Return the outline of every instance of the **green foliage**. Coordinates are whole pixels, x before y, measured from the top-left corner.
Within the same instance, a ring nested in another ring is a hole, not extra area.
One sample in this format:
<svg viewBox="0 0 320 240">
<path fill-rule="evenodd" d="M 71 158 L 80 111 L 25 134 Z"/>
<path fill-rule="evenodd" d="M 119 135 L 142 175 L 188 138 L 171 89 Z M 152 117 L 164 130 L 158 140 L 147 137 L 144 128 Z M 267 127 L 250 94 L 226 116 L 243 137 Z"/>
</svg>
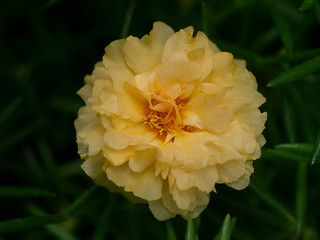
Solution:
<svg viewBox="0 0 320 240">
<path fill-rule="evenodd" d="M 0 173 L 1 177 L 0 194 L 0 240 L 11 239 L 41 240 L 46 239 L 62 239 L 66 240 L 85 239 L 101 240 L 148 239 L 227 239 L 244 240 L 286 239 L 309 240 L 320 239 L 319 224 L 320 208 L 318 202 L 320 198 L 319 176 L 320 150 L 320 71 L 320 4 L 318 0 L 192 0 L 184 1 L 174 0 L 150 1 L 146 0 L 92 1 L 81 0 L 74 2 L 57 0 L 37 1 L 14 0 L 0 2 L 0 49 L 1 53 L 0 76 L 1 80 L 0 123 Z M 224 185 L 216 185 L 217 193 L 212 193 L 209 205 L 199 218 L 187 221 L 178 217 L 165 223 L 157 221 L 150 212 L 147 205 L 133 204 L 121 196 L 99 187 L 92 187 L 92 181 L 81 169 L 82 160 L 78 156 L 73 123 L 83 103 L 75 93 L 83 86 L 83 76 L 91 73 L 95 63 L 100 60 L 104 49 L 111 41 L 131 35 L 141 37 L 151 30 L 153 21 L 164 21 L 176 30 L 191 25 L 207 34 L 212 41 L 223 51 L 229 51 L 237 58 L 245 59 L 249 70 L 256 76 L 259 89 L 268 101 L 260 108 L 268 113 L 267 125 L 264 132 L 267 142 L 262 151 L 261 159 L 254 161 L 255 172 L 252 176 L 250 187 L 242 191 L 236 191 Z"/>
</svg>

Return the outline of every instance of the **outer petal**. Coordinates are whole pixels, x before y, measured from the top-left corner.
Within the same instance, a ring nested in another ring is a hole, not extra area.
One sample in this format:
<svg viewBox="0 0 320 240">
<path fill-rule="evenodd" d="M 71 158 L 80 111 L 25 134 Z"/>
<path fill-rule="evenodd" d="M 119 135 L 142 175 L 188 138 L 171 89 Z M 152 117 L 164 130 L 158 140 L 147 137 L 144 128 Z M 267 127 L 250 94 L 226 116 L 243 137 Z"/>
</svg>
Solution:
<svg viewBox="0 0 320 240">
<path fill-rule="evenodd" d="M 217 167 L 205 167 L 207 168 L 197 170 L 195 171 L 187 171 L 180 169 L 173 169 L 170 171 L 170 175 L 175 178 L 176 183 L 177 187 L 181 190 L 187 190 L 193 187 L 197 187 L 200 191 L 209 193 L 210 192 L 214 189 L 214 186 L 218 179 L 218 172 L 216 168 Z"/>
<path fill-rule="evenodd" d="M 148 201 L 153 201 L 161 198 L 162 192 L 162 178 L 154 176 L 154 170 L 153 166 L 140 173 L 135 173 L 131 171 L 128 165 L 124 163 L 124 165 L 117 167 L 111 166 L 107 167 L 106 171 L 108 178 L 118 186 L 123 187 L 125 191 L 133 192 L 134 195 Z"/>
<path fill-rule="evenodd" d="M 175 217 L 176 214 L 173 213 L 167 210 L 164 206 L 161 199 L 153 201 L 151 201 L 149 203 L 149 207 L 151 211 L 156 218 L 161 221 L 164 221 L 169 219 Z"/>
<path fill-rule="evenodd" d="M 167 40 L 174 32 L 169 26 L 161 22 L 155 22 L 152 30 L 149 35 L 144 36 L 141 40 L 137 38 L 130 36 L 126 41 L 124 45 L 123 49 L 128 66 L 130 67 L 135 74 L 138 74 L 152 70 L 155 67 L 161 62 L 161 58 L 162 50 Z"/>
<path fill-rule="evenodd" d="M 244 123 L 247 124 L 256 135 L 260 135 L 264 129 L 265 128 L 265 124 L 267 117 L 267 112 L 261 113 L 259 109 L 252 107 L 250 108 L 246 108 L 242 110 L 237 112 L 235 116 L 235 119 Z"/>
<path fill-rule="evenodd" d="M 223 183 L 234 182 L 238 180 L 239 178 L 245 174 L 245 162 L 238 160 L 231 160 L 227 162 L 222 164 L 218 164 L 217 167 L 219 178 L 218 183 Z"/>
</svg>

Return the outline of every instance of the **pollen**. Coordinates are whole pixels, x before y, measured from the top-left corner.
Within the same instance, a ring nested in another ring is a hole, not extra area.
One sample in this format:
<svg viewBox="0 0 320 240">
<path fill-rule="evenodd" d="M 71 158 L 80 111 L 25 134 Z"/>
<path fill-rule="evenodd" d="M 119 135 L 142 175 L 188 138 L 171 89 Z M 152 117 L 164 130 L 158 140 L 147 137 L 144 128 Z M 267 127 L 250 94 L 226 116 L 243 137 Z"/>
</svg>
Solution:
<svg viewBox="0 0 320 240">
<path fill-rule="evenodd" d="M 183 112 L 187 107 L 187 100 L 178 98 L 174 100 L 170 100 L 158 95 L 153 94 L 146 109 L 144 113 L 145 117 L 144 124 L 148 125 L 152 130 L 157 130 L 160 136 L 168 134 L 181 129 L 185 131 L 189 132 L 193 131 L 194 127 L 193 126 L 185 125 L 183 122 Z"/>
</svg>

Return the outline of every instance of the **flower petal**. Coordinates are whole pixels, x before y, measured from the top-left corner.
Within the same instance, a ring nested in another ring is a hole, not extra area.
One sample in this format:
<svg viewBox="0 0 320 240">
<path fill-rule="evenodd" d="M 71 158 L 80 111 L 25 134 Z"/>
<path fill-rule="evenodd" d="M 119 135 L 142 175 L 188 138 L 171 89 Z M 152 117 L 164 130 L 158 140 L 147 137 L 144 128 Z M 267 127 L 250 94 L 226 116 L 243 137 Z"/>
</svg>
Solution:
<svg viewBox="0 0 320 240">
<path fill-rule="evenodd" d="M 110 180 L 114 182 L 118 187 L 123 187 L 125 191 L 131 191 L 135 196 L 139 197 L 148 201 L 152 201 L 160 199 L 162 194 L 162 178 L 154 176 L 154 169 L 155 168 L 151 167 L 142 172 L 138 173 L 132 172 L 127 164 L 122 165 L 117 167 L 112 166 L 108 166 L 106 170 L 107 175 Z"/>
<path fill-rule="evenodd" d="M 187 190 L 193 187 L 197 187 L 200 191 L 209 193 L 210 192 L 214 189 L 214 186 L 218 179 L 218 172 L 216 168 L 217 167 L 205 167 L 207 168 L 197 170 L 195 171 L 188 171 L 181 169 L 171 169 L 170 173 L 173 178 L 174 176 L 176 183 L 177 187 L 181 190 Z"/>
<path fill-rule="evenodd" d="M 155 22 L 152 30 L 149 35 L 145 35 L 141 40 L 135 37 L 131 36 L 127 38 L 125 43 L 123 49 L 128 66 L 130 67 L 135 74 L 138 74 L 149 71 L 156 67 L 161 61 L 162 50 L 167 40 L 175 32 L 169 26 L 161 22 Z"/>
<path fill-rule="evenodd" d="M 221 164 L 218 164 L 217 167 L 219 178 L 218 183 L 233 182 L 237 181 L 239 178 L 245 174 L 245 164 L 243 161 L 237 160 L 230 160 L 225 163 Z"/>
</svg>

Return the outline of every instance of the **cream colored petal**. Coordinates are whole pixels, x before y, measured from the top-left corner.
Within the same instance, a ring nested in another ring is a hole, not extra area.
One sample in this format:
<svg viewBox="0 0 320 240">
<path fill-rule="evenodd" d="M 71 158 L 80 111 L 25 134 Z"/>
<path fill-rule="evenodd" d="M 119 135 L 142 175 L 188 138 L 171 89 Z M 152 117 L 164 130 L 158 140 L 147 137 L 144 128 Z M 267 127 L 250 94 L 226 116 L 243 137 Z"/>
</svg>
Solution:
<svg viewBox="0 0 320 240">
<path fill-rule="evenodd" d="M 147 144 L 157 137 L 157 132 L 151 131 L 150 130 L 146 125 L 142 124 L 141 124 L 131 127 L 123 129 L 115 129 L 112 125 L 109 118 L 102 118 L 102 123 L 103 125 L 107 130 L 104 136 L 104 141 L 106 145 L 114 149 L 119 150 L 123 149 L 130 145 L 134 146 Z"/>
<path fill-rule="evenodd" d="M 264 129 L 265 128 L 265 124 L 267 117 L 267 112 L 261 113 L 259 109 L 255 108 L 246 108 L 239 111 L 235 114 L 235 119 L 244 123 L 250 127 L 253 132 L 257 135 L 260 135 Z"/>
<path fill-rule="evenodd" d="M 171 176 L 175 178 L 177 187 L 181 190 L 187 190 L 193 187 L 197 187 L 200 191 L 209 193 L 210 192 L 214 189 L 214 186 L 219 177 L 218 174 L 217 169 L 214 167 L 207 167 L 205 168 L 193 171 L 188 171 L 181 169 L 172 169 L 170 172 Z"/>
<path fill-rule="evenodd" d="M 88 176 L 90 176 L 93 180 L 97 179 L 100 175 L 105 175 L 105 174 L 102 169 L 103 169 L 103 164 L 104 166 L 106 160 L 101 152 L 100 153 L 86 159 L 81 166 L 82 168 Z"/>
<path fill-rule="evenodd" d="M 187 190 L 180 190 L 174 183 L 171 187 L 170 185 L 170 190 L 169 190 L 171 194 L 173 199 L 177 205 L 178 208 L 189 212 L 194 210 L 197 206 L 202 205 L 207 205 L 209 202 L 209 197 L 207 193 L 201 192 L 196 188 L 192 188 Z"/>
<path fill-rule="evenodd" d="M 160 221 L 164 221 L 174 217 L 177 215 L 175 214 L 170 212 L 164 207 L 161 199 L 153 201 L 151 201 L 148 203 L 151 211 L 155 217 L 156 218 Z"/>
<path fill-rule="evenodd" d="M 128 66 L 132 69 L 135 74 L 143 73 L 151 70 L 157 66 L 161 61 L 161 56 L 164 45 L 169 37 L 174 34 L 173 30 L 167 25 L 161 22 L 155 22 L 153 29 L 150 33 L 150 35 L 145 35 L 141 40 L 135 37 L 131 36 L 127 38 L 123 48 L 125 56 Z"/>
<path fill-rule="evenodd" d="M 77 136 L 82 137 L 80 138 L 85 139 L 89 133 L 101 125 L 101 121 L 100 120 L 97 116 L 96 112 L 95 112 L 88 106 L 84 106 L 86 107 L 83 107 L 79 110 L 78 117 L 75 121 L 74 123 L 76 131 L 77 131 Z"/>
<path fill-rule="evenodd" d="M 103 137 L 105 133 L 106 129 L 104 127 L 100 126 L 89 133 L 86 137 L 84 141 L 84 143 L 88 145 L 88 155 L 89 157 L 95 155 L 103 149 L 104 145 Z"/>
<path fill-rule="evenodd" d="M 253 89 L 250 89 L 246 86 L 239 86 L 241 87 L 236 86 L 238 87 L 233 87 L 228 89 L 222 97 L 218 100 L 219 104 L 224 106 L 231 110 L 232 111 L 236 111 L 241 109 L 242 108 L 247 107 L 251 105 L 252 106 L 258 107 L 263 103 L 265 102 L 265 98 L 259 93 Z"/>
<path fill-rule="evenodd" d="M 220 86 L 227 87 L 233 86 L 234 78 L 235 78 L 232 71 L 233 71 L 233 56 L 231 53 L 223 52 L 219 52 L 213 56 L 212 62 L 213 68 L 212 66 L 212 71 L 210 75 L 210 78 L 206 78 L 206 80 L 212 83 Z"/>
<path fill-rule="evenodd" d="M 127 191 L 132 192 L 135 196 L 139 197 L 148 201 L 152 201 L 157 200 L 161 198 L 162 192 L 162 179 L 159 177 L 155 177 L 154 170 L 153 166 L 142 172 L 138 173 L 132 172 L 127 164 L 124 164 L 118 167 L 109 166 L 106 171 L 109 179 L 115 183 L 118 187 L 124 187 L 124 190 Z"/>
<path fill-rule="evenodd" d="M 159 68 L 158 77 L 156 80 L 156 86 L 158 89 L 162 89 L 178 82 L 183 83 L 189 83 L 195 81 L 200 78 L 202 72 L 202 68 L 199 64 L 195 62 L 190 60 L 186 52 L 181 51 L 174 54 L 165 62 L 161 68 Z"/>
<path fill-rule="evenodd" d="M 225 87 L 222 87 L 215 84 L 209 83 L 201 83 L 200 86 L 200 91 L 206 94 L 207 95 L 215 95 L 222 92 L 223 91 L 227 90 L 226 89 Z"/>
<path fill-rule="evenodd" d="M 154 91 L 156 89 L 155 84 L 155 80 L 157 72 L 158 71 L 154 70 L 149 72 L 139 74 L 134 77 L 135 84 L 139 90 L 140 90 L 142 95 L 148 100 L 150 100 L 150 96 Z"/>
<path fill-rule="evenodd" d="M 208 204 L 203 204 L 205 205 L 200 205 L 195 208 L 191 211 L 184 215 L 182 217 L 187 220 L 192 219 L 194 219 L 198 217 L 206 208 Z M 210 197 L 208 194 L 208 198 Z"/>
<path fill-rule="evenodd" d="M 105 147 L 103 150 L 103 154 L 105 157 L 111 164 L 115 166 L 119 166 L 123 164 L 128 161 L 129 161 L 131 155 L 132 156 L 135 152 L 135 147 L 130 146 L 121 150 L 115 150 L 111 148 Z"/>
<path fill-rule="evenodd" d="M 152 164 L 156 159 L 156 149 L 152 148 L 148 148 L 150 149 L 145 149 L 140 151 L 136 151 L 136 153 L 132 155 L 131 156 L 129 162 L 129 166 L 133 172 L 138 172 L 138 173 L 144 170 Z"/>
<path fill-rule="evenodd" d="M 127 65 L 124 57 L 123 48 L 125 41 L 124 39 L 120 39 L 122 40 L 117 40 L 110 43 L 105 49 L 105 54 L 103 57 L 103 63 L 106 68 L 109 68 L 110 66 L 119 65 L 117 66 L 127 67 Z"/>
<path fill-rule="evenodd" d="M 122 150 L 128 147 L 130 141 L 129 137 L 123 134 L 118 130 L 109 127 L 104 135 L 104 143 L 111 148 L 112 148 L 116 150 Z"/>
<path fill-rule="evenodd" d="M 216 166 L 218 171 L 219 177 L 218 183 L 226 183 L 233 182 L 237 181 L 240 177 L 244 175 L 245 171 L 245 162 L 238 160 L 230 160 L 225 163 L 221 164 L 219 164 Z"/>
<path fill-rule="evenodd" d="M 185 50 L 188 46 L 190 44 L 194 42 L 192 35 L 193 33 L 193 27 L 190 26 L 177 32 L 173 35 L 167 40 L 163 50 L 162 57 L 162 63 L 166 62 L 174 53 Z"/>
<path fill-rule="evenodd" d="M 194 111 L 198 114 L 200 120 L 203 127 L 204 128 L 210 131 L 215 132 L 219 132 L 221 131 L 232 121 L 233 117 L 233 113 L 230 111 L 218 105 L 215 97 L 206 97 L 201 107 L 197 109 L 191 109 Z"/>
<path fill-rule="evenodd" d="M 229 145 L 234 148 L 238 151 L 242 153 L 248 153 L 248 154 L 252 153 L 255 149 L 257 144 L 255 135 L 250 128 L 246 125 L 238 121 L 233 121 L 224 132 L 219 135 L 222 140 Z"/>
<path fill-rule="evenodd" d="M 205 132 L 199 132 L 191 133 L 185 132 L 184 134 L 176 136 L 174 142 L 170 142 L 164 146 L 161 147 L 158 156 L 158 160 L 161 161 L 166 162 L 175 168 L 175 167 L 179 168 L 182 166 L 186 169 L 198 169 L 205 168 L 207 164 L 208 158 L 208 152 L 205 143 L 212 140 L 210 134 Z"/>
<path fill-rule="evenodd" d="M 87 104 L 88 104 L 88 100 L 91 95 L 92 89 L 92 85 L 90 84 L 86 84 L 85 86 L 80 89 L 77 93 L 85 102 Z"/>
<path fill-rule="evenodd" d="M 246 169 L 244 175 L 240 177 L 237 181 L 229 183 L 231 187 L 237 190 L 241 190 L 248 186 L 250 181 L 250 176 L 254 171 L 252 164 L 252 161 L 248 160 L 250 161 L 246 161 Z"/>
</svg>

